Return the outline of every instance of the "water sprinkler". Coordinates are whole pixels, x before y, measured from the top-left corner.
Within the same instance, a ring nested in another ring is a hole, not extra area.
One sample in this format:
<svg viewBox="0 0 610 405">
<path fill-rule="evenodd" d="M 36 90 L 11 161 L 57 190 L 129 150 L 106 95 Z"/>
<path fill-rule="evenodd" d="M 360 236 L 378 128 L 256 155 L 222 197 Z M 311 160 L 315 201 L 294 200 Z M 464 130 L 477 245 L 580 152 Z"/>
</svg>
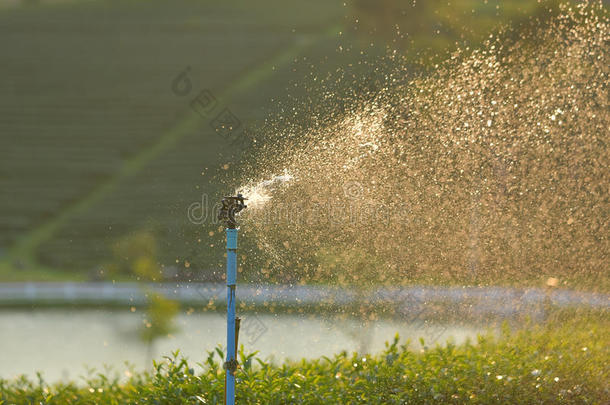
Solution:
<svg viewBox="0 0 610 405">
<path fill-rule="evenodd" d="M 227 229 L 237 229 L 238 224 L 236 221 L 235 215 L 247 207 L 244 202 L 245 198 L 239 193 L 235 196 L 226 196 L 221 200 L 222 206 L 218 216 L 219 221 L 226 221 Z"/>
<path fill-rule="evenodd" d="M 227 256 L 227 272 L 226 276 L 227 286 L 227 352 L 225 366 L 226 371 L 225 376 L 225 404 L 232 405 L 235 403 L 235 374 L 238 365 L 236 357 L 236 350 L 238 341 L 239 323 L 239 318 L 236 318 L 236 289 L 237 267 L 237 250 L 238 224 L 236 220 L 236 214 L 246 208 L 244 201 L 244 197 L 238 193 L 237 196 L 227 196 L 222 199 L 222 206 L 218 216 L 218 220 L 226 222 Z"/>
</svg>

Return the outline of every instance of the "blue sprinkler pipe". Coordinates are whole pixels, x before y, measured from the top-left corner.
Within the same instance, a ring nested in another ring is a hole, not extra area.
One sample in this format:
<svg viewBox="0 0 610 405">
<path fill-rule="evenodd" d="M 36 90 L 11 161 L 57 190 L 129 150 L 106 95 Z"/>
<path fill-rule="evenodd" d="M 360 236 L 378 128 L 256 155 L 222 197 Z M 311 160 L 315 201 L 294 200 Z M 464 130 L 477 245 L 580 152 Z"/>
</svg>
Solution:
<svg viewBox="0 0 610 405">
<path fill-rule="evenodd" d="M 226 404 L 231 405 L 235 404 L 235 371 L 237 367 L 236 352 L 236 289 L 237 267 L 237 247 L 238 229 L 234 229 L 226 228 L 227 246 L 227 334 L 226 378 Z"/>
<path fill-rule="evenodd" d="M 238 365 L 236 357 L 237 339 L 239 331 L 239 321 L 236 317 L 236 292 L 237 270 L 237 250 L 238 226 L 235 215 L 245 208 L 244 199 L 240 193 L 235 196 L 230 196 L 222 198 L 222 207 L 217 217 L 222 221 L 226 221 L 227 255 L 227 272 L 226 276 L 227 284 L 227 352 L 225 366 L 226 371 L 225 378 L 225 403 L 228 405 L 235 405 L 235 399 L 236 382 L 235 375 Z"/>
</svg>

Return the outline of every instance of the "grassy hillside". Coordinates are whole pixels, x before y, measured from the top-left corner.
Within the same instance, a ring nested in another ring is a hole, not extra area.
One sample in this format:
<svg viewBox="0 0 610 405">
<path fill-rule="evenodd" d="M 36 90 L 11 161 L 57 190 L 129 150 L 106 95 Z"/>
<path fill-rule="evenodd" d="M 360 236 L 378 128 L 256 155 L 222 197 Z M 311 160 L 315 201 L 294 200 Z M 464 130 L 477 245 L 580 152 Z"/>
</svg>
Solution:
<svg viewBox="0 0 610 405">
<path fill-rule="evenodd" d="M 231 145 L 238 133 L 222 137 L 210 123 L 226 107 L 240 120 L 240 130 L 261 123 L 270 111 L 277 112 L 277 101 L 304 93 L 293 85 L 315 70 L 318 76 L 362 68 L 358 63 L 363 57 L 385 53 L 388 43 L 410 54 L 426 47 L 433 41 L 435 52 L 466 39 L 476 45 L 494 24 L 538 14 L 545 5 L 524 7 L 525 1 L 507 8 L 494 4 L 473 8 L 472 1 L 457 2 L 454 15 L 440 2 L 394 12 L 396 2 L 289 2 L 274 0 L 225 2 L 186 0 L 92 0 L 84 2 L 68 1 L 27 1 L 18 6 L 0 8 L 0 148 L 0 280 L 59 279 L 83 279 L 99 276 L 99 269 L 113 259 L 112 246 L 127 236 L 143 232 L 154 236 L 159 263 L 209 271 L 222 263 L 222 236 L 215 227 L 192 224 L 187 217 L 187 208 L 207 194 L 211 201 L 229 188 L 217 176 L 231 173 L 244 150 Z M 216 107 L 204 117 L 194 111 L 189 103 L 206 88 L 216 98 Z M 173 88 L 177 76 L 187 68 L 191 89 Z M 382 28 L 398 24 L 408 38 Z"/>
<path fill-rule="evenodd" d="M 210 189 L 206 183 L 216 167 L 227 162 L 227 141 L 213 131 L 209 121 L 226 106 L 246 125 L 262 119 L 271 97 L 283 92 L 291 77 L 291 63 L 321 42 L 326 52 L 329 38 L 335 37 L 342 7 L 323 2 L 307 6 L 274 1 L 260 3 L 238 2 L 228 8 L 220 2 L 167 1 L 98 2 L 19 9 L 0 12 L 1 44 L 4 51 L 0 100 L 0 186 L 8 195 L 0 200 L 0 246 L 7 260 L 2 266 L 3 278 L 28 278 L 28 270 L 43 265 L 83 272 L 107 258 L 110 244 L 128 231 L 153 224 L 165 236 L 184 242 L 182 227 L 187 226 L 186 207 Z M 217 98 L 218 106 L 208 117 L 201 117 L 189 107 L 190 101 L 206 88 Z M 187 95 L 176 95 L 171 82 L 188 66 L 192 89 Z M 200 176 L 208 168 L 208 176 Z M 27 271 L 15 274 L 22 267 Z"/>
</svg>

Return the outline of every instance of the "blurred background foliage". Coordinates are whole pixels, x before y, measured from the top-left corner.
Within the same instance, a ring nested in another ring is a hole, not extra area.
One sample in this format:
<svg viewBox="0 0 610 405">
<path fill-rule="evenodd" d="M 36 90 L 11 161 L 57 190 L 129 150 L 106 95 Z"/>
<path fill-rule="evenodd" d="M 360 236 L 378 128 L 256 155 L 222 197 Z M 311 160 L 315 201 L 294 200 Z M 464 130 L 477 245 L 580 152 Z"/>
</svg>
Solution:
<svg viewBox="0 0 610 405">
<path fill-rule="evenodd" d="M 396 48 L 400 49 L 410 58 L 426 63 L 442 60 L 458 46 L 475 47 L 479 45 L 492 34 L 496 34 L 510 25 L 515 31 L 514 35 L 520 36 L 532 20 L 536 20 L 538 24 L 547 22 L 558 11 L 559 1 L 540 1 L 518 0 L 509 1 L 493 0 L 458 0 L 452 1 L 434 0 L 422 1 L 380 0 L 354 0 L 352 4 L 352 17 L 356 23 L 352 28 L 362 41 L 372 41 L 385 42 Z"/>
<path fill-rule="evenodd" d="M 147 362 L 150 364 L 155 357 L 154 348 L 155 341 L 159 338 L 167 337 L 170 334 L 178 332 L 178 329 L 175 323 L 175 318 L 181 308 L 179 303 L 166 297 L 161 294 L 151 291 L 147 294 L 149 298 L 145 316 L 140 331 L 140 337 L 147 347 Z"/>
<path fill-rule="evenodd" d="M 162 279 L 161 269 L 158 263 L 157 244 L 154 234 L 148 231 L 140 230 L 128 234 L 117 241 L 112 247 L 113 259 L 108 263 L 100 268 L 97 276 L 102 279 L 108 276 L 112 277 L 131 276 L 135 276 L 137 280 L 148 281 L 154 281 Z M 108 274 L 104 274 L 107 270 Z"/>
<path fill-rule="evenodd" d="M 291 100 L 309 96 L 306 84 L 354 67 L 368 71 L 375 67 L 360 61 L 396 50 L 414 62 L 441 60 L 457 46 L 477 47 L 490 35 L 510 23 L 514 28 L 502 35 L 519 37 L 533 18 L 543 21 L 557 11 L 557 1 L 442 1 L 354 0 L 343 3 L 314 0 L 306 2 L 270 0 L 233 2 L 181 0 L 14 1 L 0 5 L 0 47 L 3 53 L 0 74 L 0 281 L 114 279 L 124 280 L 197 279 L 217 281 L 224 261 L 223 233 L 211 219 L 211 208 L 218 196 L 231 190 L 227 184 L 247 149 L 234 147 L 235 134 L 219 133 L 212 122 L 225 106 L 239 121 L 238 130 L 257 127 L 279 105 L 290 105 Z M 205 117 L 192 111 L 190 102 L 206 88 L 218 105 Z M 204 196 L 208 196 L 206 222 L 197 225 L 188 219 L 188 208 Z M 320 269 L 341 266 L 347 259 L 330 250 L 320 254 Z M 265 263 L 244 260 L 243 277 L 257 278 Z M 174 91 L 171 83 L 185 70 L 189 81 L 184 93 Z M 350 252 L 362 266 L 373 265 L 375 259 L 363 253 Z"/>
</svg>

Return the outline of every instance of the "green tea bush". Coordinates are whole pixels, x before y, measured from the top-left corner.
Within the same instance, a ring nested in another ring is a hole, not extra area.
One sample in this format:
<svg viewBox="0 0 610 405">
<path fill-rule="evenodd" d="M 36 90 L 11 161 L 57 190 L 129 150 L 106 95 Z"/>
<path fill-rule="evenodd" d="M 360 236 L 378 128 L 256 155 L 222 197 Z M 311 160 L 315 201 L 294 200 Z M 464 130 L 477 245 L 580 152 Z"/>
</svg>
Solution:
<svg viewBox="0 0 610 405">
<path fill-rule="evenodd" d="M 465 403 L 482 404 L 610 404 L 608 318 L 584 316 L 557 317 L 545 324 L 511 332 L 507 326 L 497 335 L 480 336 L 477 341 L 458 345 L 450 344 L 429 349 L 422 340 L 417 345 L 401 344 L 397 335 L 379 355 L 366 355 L 342 353 L 332 357 L 273 365 L 241 350 L 238 380 L 238 404 L 461 404 Z M 39 377 L 37 382 L 23 377 L 12 381 L 0 380 L 0 404 L 215 404 L 223 402 L 224 372 L 222 365 L 223 352 L 218 349 L 209 353 L 205 361 L 197 365 L 198 370 L 177 352 L 155 364 L 153 371 L 135 374 L 125 381 L 99 374 L 86 379 L 84 384 L 69 383 L 47 384 Z"/>
</svg>

